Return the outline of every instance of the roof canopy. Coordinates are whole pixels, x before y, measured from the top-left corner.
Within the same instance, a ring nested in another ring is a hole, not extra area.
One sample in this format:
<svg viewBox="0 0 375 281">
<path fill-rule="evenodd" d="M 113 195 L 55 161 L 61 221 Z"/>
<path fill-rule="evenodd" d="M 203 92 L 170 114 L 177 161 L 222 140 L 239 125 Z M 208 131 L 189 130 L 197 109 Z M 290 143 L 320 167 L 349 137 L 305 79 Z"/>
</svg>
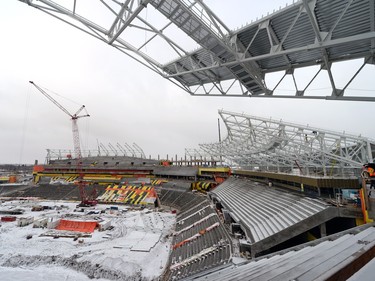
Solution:
<svg viewBox="0 0 375 281">
<path fill-rule="evenodd" d="M 352 1 L 346 0 L 301 0 L 235 31 L 229 29 L 225 24 L 202 0 L 192 1 L 158 0 L 129 0 L 122 3 L 115 0 L 90 1 L 90 5 L 80 0 L 68 2 L 60 0 L 52 1 L 46 0 L 40 1 L 20 0 L 65 22 L 103 41 L 131 57 L 193 95 L 208 95 L 252 97 L 281 97 L 375 101 L 375 97 L 371 93 L 366 96 L 350 95 L 345 94 L 348 87 L 365 65 L 374 63 L 374 45 L 375 33 L 374 29 L 375 7 L 373 0 Z M 337 86 L 331 64 L 360 58 L 364 60 L 362 66 L 339 89 Z M 322 70 L 331 88 L 331 93 L 324 92 L 318 95 L 307 95 L 309 87 Z M 310 66 L 318 66 L 311 73 L 310 82 L 303 86 L 297 87 L 295 70 Z M 290 95 L 279 95 L 277 87 L 286 76 L 292 77 L 296 91 Z M 276 85 L 271 87 L 266 85 L 266 74 L 279 71 L 285 73 Z"/>
</svg>

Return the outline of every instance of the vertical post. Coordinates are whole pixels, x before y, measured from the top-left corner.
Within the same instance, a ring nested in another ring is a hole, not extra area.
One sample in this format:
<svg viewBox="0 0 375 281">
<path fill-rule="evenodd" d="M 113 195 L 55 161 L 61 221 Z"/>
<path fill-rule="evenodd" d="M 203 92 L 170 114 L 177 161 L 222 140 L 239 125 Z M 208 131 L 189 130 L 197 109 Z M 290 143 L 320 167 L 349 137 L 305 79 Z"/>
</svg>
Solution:
<svg viewBox="0 0 375 281">
<path fill-rule="evenodd" d="M 320 228 L 320 232 L 321 238 L 327 236 L 326 225 L 326 223 L 322 223 L 319 227 Z"/>
<path fill-rule="evenodd" d="M 367 183 L 367 182 L 365 178 L 362 178 L 362 187 L 363 191 L 364 201 L 363 203 L 365 203 L 364 209 L 367 210 L 368 210 L 369 203 L 368 199 L 367 186 L 366 187 Z"/>
<path fill-rule="evenodd" d="M 221 137 L 220 124 L 220 120 L 218 117 L 218 131 L 219 143 L 221 143 Z"/>
<path fill-rule="evenodd" d="M 361 209 L 362 209 L 364 224 L 368 223 L 367 222 L 366 208 L 367 194 L 366 185 L 366 181 L 363 177 L 362 182 L 362 189 L 360 189 Z"/>
<path fill-rule="evenodd" d="M 222 151 L 221 136 L 220 124 L 220 120 L 218 117 L 218 132 L 219 142 L 219 146 L 220 150 L 219 148 L 220 159 L 220 163 L 221 167 L 223 165 L 222 160 Z"/>
</svg>

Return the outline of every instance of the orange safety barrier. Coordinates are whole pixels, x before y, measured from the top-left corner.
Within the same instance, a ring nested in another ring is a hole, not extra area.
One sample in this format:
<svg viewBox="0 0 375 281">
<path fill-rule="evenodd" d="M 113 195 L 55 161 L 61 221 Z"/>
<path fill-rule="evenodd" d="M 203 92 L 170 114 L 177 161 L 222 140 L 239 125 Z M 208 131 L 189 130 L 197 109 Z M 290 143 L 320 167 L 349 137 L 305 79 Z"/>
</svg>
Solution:
<svg viewBox="0 0 375 281">
<path fill-rule="evenodd" d="M 64 220 L 62 219 L 56 228 L 58 230 L 76 231 L 79 232 L 90 232 L 90 233 L 94 232 L 94 231 L 98 224 L 96 221 L 80 221 Z"/>
<path fill-rule="evenodd" d="M 196 234 L 174 245 L 173 245 L 172 249 L 174 250 L 193 240 L 197 239 L 198 237 L 203 235 L 207 232 L 219 226 L 220 224 L 217 222 L 212 225 L 204 229 L 202 229 Z"/>
<path fill-rule="evenodd" d="M 9 178 L 9 183 L 16 183 L 17 182 L 17 178 L 16 175 L 10 175 Z"/>
<path fill-rule="evenodd" d="M 214 175 L 215 182 L 219 184 L 223 183 L 226 179 L 225 177 L 215 176 Z"/>
<path fill-rule="evenodd" d="M 34 165 L 33 168 L 33 172 L 40 172 L 44 171 L 44 166 L 42 165 Z"/>
<path fill-rule="evenodd" d="M 182 241 L 178 243 L 173 246 L 173 250 L 174 250 L 182 246 L 186 243 L 186 241 Z"/>
</svg>

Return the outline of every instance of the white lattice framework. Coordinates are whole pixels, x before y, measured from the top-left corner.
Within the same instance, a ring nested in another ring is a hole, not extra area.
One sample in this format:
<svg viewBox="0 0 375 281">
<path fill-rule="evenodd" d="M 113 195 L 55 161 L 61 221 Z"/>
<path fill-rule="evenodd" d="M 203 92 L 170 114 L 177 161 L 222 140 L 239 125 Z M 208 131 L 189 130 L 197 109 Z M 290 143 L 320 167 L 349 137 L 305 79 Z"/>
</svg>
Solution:
<svg viewBox="0 0 375 281">
<path fill-rule="evenodd" d="M 220 18 L 201 0 L 54 0 L 19 0 L 64 22 L 112 46 L 175 84 L 192 95 L 285 98 L 375 101 L 373 91 L 363 96 L 355 92 L 348 95 L 352 83 L 363 68 L 370 69 L 375 62 L 375 5 L 373 0 L 301 0 L 249 24 L 239 30 L 230 30 Z M 337 81 L 333 68 L 334 64 L 360 58 L 363 62 L 346 81 Z M 311 90 L 311 84 L 323 75 L 328 80 L 326 85 L 332 89 L 316 95 Z M 308 83 L 299 81 L 295 71 L 303 68 L 313 66 Z M 294 94 L 280 94 L 279 84 L 288 78 L 292 81 Z M 266 75 L 281 71 L 285 73 L 274 86 L 267 85 Z M 242 5 L 233 5 L 240 9 Z M 250 21 L 244 17 L 243 22 Z"/>
<path fill-rule="evenodd" d="M 131 145 L 124 143 L 125 144 L 116 143 L 116 147 L 110 143 L 108 143 L 108 148 L 102 143 L 100 143 L 97 149 L 81 150 L 81 156 L 86 158 L 87 157 L 113 156 L 123 156 L 136 157 L 146 159 L 146 156 L 142 148 L 135 143 Z M 66 159 L 72 155 L 72 150 L 66 149 L 47 149 L 46 163 L 48 163 L 52 160 L 57 160 Z"/>
<path fill-rule="evenodd" d="M 352 135 L 280 121 L 220 110 L 219 113 L 224 122 L 228 132 L 227 136 L 221 143 L 201 144 L 200 148 L 212 157 L 217 159 L 221 157 L 233 166 L 249 169 L 258 169 L 279 172 L 288 172 L 297 171 L 302 175 L 340 176 L 357 175 L 364 163 L 373 162 L 375 153 L 375 141 L 365 137 Z"/>
</svg>

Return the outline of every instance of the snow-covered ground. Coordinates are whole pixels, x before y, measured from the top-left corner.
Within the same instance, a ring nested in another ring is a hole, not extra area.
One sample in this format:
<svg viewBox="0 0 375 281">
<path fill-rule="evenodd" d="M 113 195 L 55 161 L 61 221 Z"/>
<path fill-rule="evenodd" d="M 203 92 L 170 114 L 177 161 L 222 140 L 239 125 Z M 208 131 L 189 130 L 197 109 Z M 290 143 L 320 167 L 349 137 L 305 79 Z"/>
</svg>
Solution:
<svg viewBox="0 0 375 281">
<path fill-rule="evenodd" d="M 176 218 L 174 214 L 147 210 L 132 210 L 122 211 L 125 207 L 119 206 L 119 210 L 108 210 L 109 205 L 99 205 L 94 208 L 85 208 L 85 212 L 77 212 L 75 207 L 77 203 L 58 201 L 51 202 L 43 201 L 12 201 L 0 203 L 0 210 L 8 210 L 20 208 L 25 211 L 23 215 L 17 215 L 16 222 L 0 222 L 0 280 L 27 280 L 31 281 L 54 280 L 89 280 L 93 278 L 100 280 L 157 280 L 166 268 L 171 244 L 171 235 Z M 35 220 L 46 216 L 50 222 L 62 218 L 76 220 L 98 220 L 111 221 L 112 229 L 103 231 L 94 230 L 91 237 L 77 239 L 48 236 L 40 236 L 52 230 L 45 228 L 33 228 L 33 224 L 21 227 L 16 225 L 20 217 L 31 217 Z M 36 205 L 49 206 L 53 209 L 36 212 L 30 209 Z M 95 211 L 95 214 L 86 214 L 91 211 Z M 106 209 L 105 213 L 99 212 Z M 31 234 L 32 238 L 27 239 Z"/>
</svg>

